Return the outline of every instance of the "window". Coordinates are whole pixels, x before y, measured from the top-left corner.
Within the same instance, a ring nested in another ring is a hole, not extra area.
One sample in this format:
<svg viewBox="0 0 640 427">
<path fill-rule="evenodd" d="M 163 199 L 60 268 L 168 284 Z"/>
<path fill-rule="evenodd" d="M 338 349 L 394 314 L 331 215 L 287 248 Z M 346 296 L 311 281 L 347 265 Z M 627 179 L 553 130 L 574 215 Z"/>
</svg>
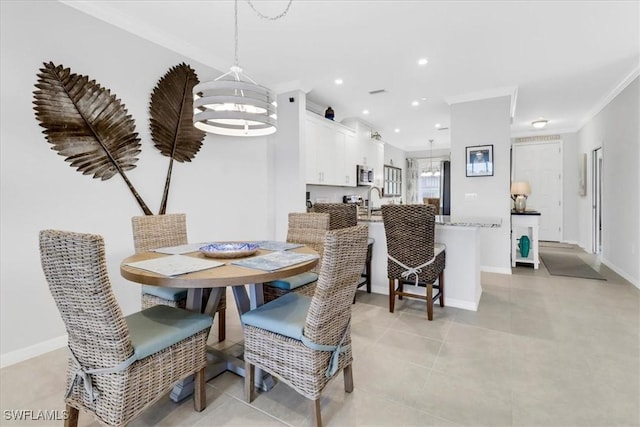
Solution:
<svg viewBox="0 0 640 427">
<path fill-rule="evenodd" d="M 435 157 L 431 159 L 427 158 L 419 159 L 418 168 L 419 168 L 418 181 L 418 200 L 421 201 L 425 198 L 439 198 L 440 194 L 441 176 L 440 177 L 441 165 L 441 161 L 447 159 L 442 157 Z"/>
<path fill-rule="evenodd" d="M 388 165 L 384 165 L 384 195 L 389 197 L 402 196 L 402 169 L 400 168 Z"/>
</svg>

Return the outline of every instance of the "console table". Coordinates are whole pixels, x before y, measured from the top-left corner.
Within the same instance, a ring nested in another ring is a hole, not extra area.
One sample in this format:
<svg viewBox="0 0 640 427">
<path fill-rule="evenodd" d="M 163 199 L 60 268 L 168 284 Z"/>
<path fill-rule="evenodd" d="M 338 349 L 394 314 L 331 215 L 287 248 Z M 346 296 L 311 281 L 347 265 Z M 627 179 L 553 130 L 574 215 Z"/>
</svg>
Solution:
<svg viewBox="0 0 640 427">
<path fill-rule="evenodd" d="M 539 268 L 539 258 L 538 251 L 539 241 L 538 237 L 539 233 L 539 224 L 540 212 L 534 211 L 516 212 L 512 210 L 511 217 L 511 241 L 512 245 L 511 252 L 511 263 L 512 267 L 516 267 L 516 263 L 524 263 L 533 264 L 535 270 Z M 530 250 L 527 257 L 522 257 L 519 248 L 519 240 L 522 235 L 528 236 L 530 240 Z"/>
</svg>

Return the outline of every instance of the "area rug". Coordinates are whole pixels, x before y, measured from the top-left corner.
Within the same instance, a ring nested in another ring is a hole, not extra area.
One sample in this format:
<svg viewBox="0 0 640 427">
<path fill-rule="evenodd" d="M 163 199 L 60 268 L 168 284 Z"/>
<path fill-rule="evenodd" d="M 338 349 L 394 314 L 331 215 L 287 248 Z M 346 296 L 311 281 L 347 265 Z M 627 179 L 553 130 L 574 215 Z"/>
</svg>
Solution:
<svg viewBox="0 0 640 427">
<path fill-rule="evenodd" d="M 540 258 L 551 275 L 574 277 L 601 280 L 607 280 L 583 261 L 577 255 L 557 254 L 546 253 L 540 255 Z"/>
</svg>

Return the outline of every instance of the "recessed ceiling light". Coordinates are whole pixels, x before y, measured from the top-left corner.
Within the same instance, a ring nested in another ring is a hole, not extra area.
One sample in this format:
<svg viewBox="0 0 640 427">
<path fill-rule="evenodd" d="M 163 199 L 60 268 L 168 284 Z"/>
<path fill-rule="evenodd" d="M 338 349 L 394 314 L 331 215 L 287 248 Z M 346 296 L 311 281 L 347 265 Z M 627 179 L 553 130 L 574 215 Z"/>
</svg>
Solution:
<svg viewBox="0 0 640 427">
<path fill-rule="evenodd" d="M 414 106 L 414 107 L 419 105 L 419 102 L 414 100 L 415 101 L 412 101 L 411 105 Z"/>
<path fill-rule="evenodd" d="M 435 126 L 436 130 L 437 129 L 441 127 L 441 124 L 440 123 L 436 123 Z"/>
<path fill-rule="evenodd" d="M 399 127 L 398 129 L 397 127 L 394 131 L 395 133 L 399 133 L 400 131 Z"/>
<path fill-rule="evenodd" d="M 334 79 L 336 80 L 334 81 L 336 85 L 342 85 L 343 83 L 343 79 L 339 78 L 336 78 L 338 79 Z"/>
<path fill-rule="evenodd" d="M 423 101 L 425 101 L 429 98 L 425 97 L 422 97 L 421 100 Z"/>
<path fill-rule="evenodd" d="M 533 127 L 539 129 L 544 128 L 547 124 L 548 122 L 549 121 L 543 118 L 539 118 L 531 123 Z"/>
<path fill-rule="evenodd" d="M 369 114 L 369 110 L 366 110 L 366 109 L 362 111 L 362 114 L 367 115 Z"/>
<path fill-rule="evenodd" d="M 422 66 L 427 64 L 428 63 L 428 59 L 426 58 L 422 58 L 418 60 L 418 65 L 421 65 Z"/>
</svg>

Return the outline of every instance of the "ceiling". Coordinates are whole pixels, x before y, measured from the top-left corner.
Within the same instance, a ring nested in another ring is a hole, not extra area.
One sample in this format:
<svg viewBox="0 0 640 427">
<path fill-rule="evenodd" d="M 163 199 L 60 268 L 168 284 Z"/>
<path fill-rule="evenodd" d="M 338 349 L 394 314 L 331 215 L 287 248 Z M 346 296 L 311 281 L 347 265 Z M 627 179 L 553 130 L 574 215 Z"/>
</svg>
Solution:
<svg viewBox="0 0 640 427">
<path fill-rule="evenodd" d="M 247 74 L 259 83 L 279 91 L 297 88 L 307 92 L 307 98 L 321 107 L 333 106 L 337 122 L 348 117 L 357 117 L 371 124 L 387 143 L 408 151 L 425 150 L 434 139 L 434 149 L 450 145 L 450 130 L 436 130 L 435 125 L 450 127 L 449 103 L 501 94 L 513 94 L 512 136 L 575 132 L 607 102 L 618 87 L 638 75 L 640 51 L 640 1 L 518 1 L 294 0 L 285 16 L 275 21 L 260 18 L 247 1 L 240 0 L 238 4 L 239 62 Z M 234 1 L 103 0 L 62 2 L 226 73 L 234 61 Z M 288 1 L 255 0 L 252 5 L 264 15 L 275 16 L 285 10 Z M 534 131 L 530 122 L 540 117 L 550 120 L 543 131 Z M 416 61 L 428 57 L 428 65 L 420 66 Z M 202 81 L 218 76 L 199 75 Z M 344 80 L 342 85 L 335 85 L 336 78 Z M 368 92 L 378 90 L 385 92 L 373 95 Z"/>
</svg>

